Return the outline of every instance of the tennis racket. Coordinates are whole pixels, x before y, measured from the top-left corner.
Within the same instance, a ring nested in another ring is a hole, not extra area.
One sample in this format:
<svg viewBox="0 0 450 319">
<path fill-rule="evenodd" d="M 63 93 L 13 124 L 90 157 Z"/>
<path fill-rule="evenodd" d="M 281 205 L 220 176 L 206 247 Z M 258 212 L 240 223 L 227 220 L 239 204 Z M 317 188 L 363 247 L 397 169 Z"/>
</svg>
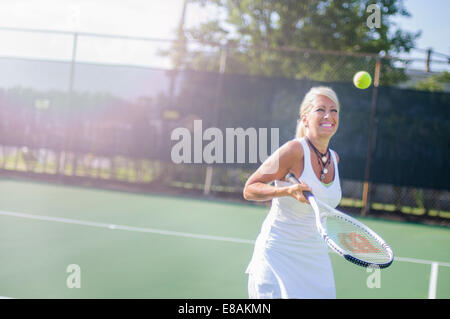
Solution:
<svg viewBox="0 0 450 319">
<path fill-rule="evenodd" d="M 372 267 L 385 268 L 390 266 L 394 257 L 393 252 L 388 244 L 378 235 L 372 230 L 354 218 L 333 208 L 317 199 L 310 191 L 304 191 L 303 193 L 311 205 L 314 211 L 317 229 L 320 235 L 330 248 L 350 262 L 363 267 Z M 298 180 L 292 173 L 288 173 L 284 179 L 294 184 L 299 184 Z"/>
</svg>

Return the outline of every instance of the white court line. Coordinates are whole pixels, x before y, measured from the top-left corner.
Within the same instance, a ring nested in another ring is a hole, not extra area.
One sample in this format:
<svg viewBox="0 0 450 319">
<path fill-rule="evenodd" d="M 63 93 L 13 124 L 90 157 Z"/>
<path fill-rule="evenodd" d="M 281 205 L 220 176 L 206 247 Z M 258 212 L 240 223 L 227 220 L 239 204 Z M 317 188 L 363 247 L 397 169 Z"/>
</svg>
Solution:
<svg viewBox="0 0 450 319">
<path fill-rule="evenodd" d="M 436 299 L 437 282 L 438 274 L 438 268 L 439 264 L 437 262 L 433 262 L 431 268 L 430 279 L 429 286 L 428 299 Z"/>
<path fill-rule="evenodd" d="M 394 260 L 397 261 L 407 262 L 423 264 L 429 264 L 431 265 L 437 263 L 435 264 L 439 264 L 439 266 L 443 266 L 450 267 L 450 263 L 443 262 L 437 261 L 433 261 L 420 259 L 401 257 L 394 257 Z"/>
<path fill-rule="evenodd" d="M 215 236 L 210 235 L 189 233 L 164 230 L 159 229 L 135 227 L 131 226 L 104 223 L 87 221 L 65 218 L 40 215 L 36 215 L 24 213 L 6 211 L 0 210 L 0 215 L 16 217 L 22 218 L 55 222 L 70 224 L 74 224 L 94 227 L 111 229 L 112 230 L 122 230 L 136 232 L 150 233 L 173 236 L 212 240 L 230 242 L 248 244 L 255 244 L 254 240 L 243 239 L 239 238 Z M 413 263 L 430 264 L 430 265 L 437 264 L 440 266 L 450 267 L 450 263 L 403 257 L 395 257 L 393 261 L 409 262 Z"/>
<path fill-rule="evenodd" d="M 200 234 L 189 233 L 147 228 L 135 227 L 123 225 L 119 225 L 96 222 L 87 221 L 64 218 L 30 214 L 14 212 L 11 212 L 0 210 L 0 215 L 2 215 L 30 219 L 47 221 L 56 222 L 70 224 L 74 224 L 95 227 L 102 228 L 106 228 L 114 230 L 121 230 L 137 232 L 150 233 L 165 235 L 211 240 L 231 242 L 240 243 L 250 244 L 254 244 L 254 240 L 249 240 L 237 238 L 216 236 Z"/>
</svg>

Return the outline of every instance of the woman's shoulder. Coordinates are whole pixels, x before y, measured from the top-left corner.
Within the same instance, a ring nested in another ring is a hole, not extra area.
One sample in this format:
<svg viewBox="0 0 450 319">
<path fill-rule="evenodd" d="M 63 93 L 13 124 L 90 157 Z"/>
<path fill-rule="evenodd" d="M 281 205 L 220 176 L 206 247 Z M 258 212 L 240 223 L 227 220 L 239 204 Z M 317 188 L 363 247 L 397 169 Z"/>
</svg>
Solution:
<svg viewBox="0 0 450 319">
<path fill-rule="evenodd" d="M 331 150 L 334 152 L 336 159 L 337 163 L 341 162 L 340 161 L 340 158 L 338 154 L 335 150 Z"/>
<path fill-rule="evenodd" d="M 298 157 L 302 158 L 304 153 L 303 148 L 299 139 L 292 139 L 284 144 L 282 147 L 284 150 L 292 156 L 296 157 L 297 159 Z"/>
</svg>

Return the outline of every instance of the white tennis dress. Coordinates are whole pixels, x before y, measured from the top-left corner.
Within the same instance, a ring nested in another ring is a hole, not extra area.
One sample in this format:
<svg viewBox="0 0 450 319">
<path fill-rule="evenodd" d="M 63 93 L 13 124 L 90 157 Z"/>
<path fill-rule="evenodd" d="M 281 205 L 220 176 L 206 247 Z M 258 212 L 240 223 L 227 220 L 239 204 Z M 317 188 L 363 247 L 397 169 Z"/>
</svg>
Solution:
<svg viewBox="0 0 450 319">
<path fill-rule="evenodd" d="M 272 199 L 271 209 L 263 223 L 255 244 L 253 255 L 251 261 L 246 270 L 249 275 L 248 290 L 250 298 L 304 298 L 315 299 L 336 298 L 334 278 L 331 262 L 328 253 L 328 247 L 320 237 L 317 231 L 314 212 L 310 205 L 302 203 L 291 197 L 280 197 Z M 302 146 L 304 153 L 304 167 L 300 179 L 310 187 L 314 195 L 320 200 L 333 207 L 337 206 L 341 199 L 341 189 L 339 179 L 338 167 L 335 152 L 331 151 L 335 169 L 335 176 L 333 182 L 327 186 L 318 179 L 313 170 L 310 158 L 310 151 L 306 139 L 298 139 Z M 281 181 L 275 181 L 276 186 L 286 186 L 290 183 Z"/>
</svg>

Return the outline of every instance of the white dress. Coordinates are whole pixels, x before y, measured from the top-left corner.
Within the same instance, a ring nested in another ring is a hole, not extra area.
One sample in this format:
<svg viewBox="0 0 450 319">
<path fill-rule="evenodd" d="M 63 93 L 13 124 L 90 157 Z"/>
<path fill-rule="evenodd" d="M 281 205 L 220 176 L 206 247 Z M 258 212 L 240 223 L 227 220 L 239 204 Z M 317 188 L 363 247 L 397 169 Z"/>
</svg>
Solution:
<svg viewBox="0 0 450 319">
<path fill-rule="evenodd" d="M 334 278 L 331 262 L 328 253 L 328 247 L 319 236 L 316 228 L 314 212 L 309 204 L 302 203 L 291 197 L 279 197 L 272 200 L 271 208 L 263 224 L 256 241 L 252 258 L 246 270 L 249 275 L 248 290 L 250 298 L 304 298 L 315 299 L 336 298 Z M 335 152 L 331 151 L 335 169 L 335 176 L 333 182 L 326 186 L 318 179 L 314 172 L 311 164 L 309 147 L 304 139 L 298 139 L 304 150 L 304 166 L 303 171 L 299 179 L 308 185 L 316 197 L 331 206 L 336 207 L 341 199 L 341 189 L 339 179 L 338 167 Z M 276 186 L 285 186 L 290 184 L 282 181 L 275 181 Z"/>
</svg>

